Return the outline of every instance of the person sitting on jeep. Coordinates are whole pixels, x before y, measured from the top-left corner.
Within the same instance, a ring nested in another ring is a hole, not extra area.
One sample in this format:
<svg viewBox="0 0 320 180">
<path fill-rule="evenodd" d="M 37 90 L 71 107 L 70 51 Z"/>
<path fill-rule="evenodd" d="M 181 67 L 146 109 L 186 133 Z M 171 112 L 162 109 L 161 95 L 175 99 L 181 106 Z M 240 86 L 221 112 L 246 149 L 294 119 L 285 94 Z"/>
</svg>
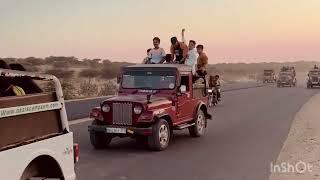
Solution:
<svg viewBox="0 0 320 180">
<path fill-rule="evenodd" d="M 189 51 L 188 49 L 188 54 L 186 59 L 185 64 L 191 67 L 192 67 L 192 74 L 195 75 L 196 71 L 196 64 L 198 56 L 198 54 L 195 48 L 196 44 L 197 43 L 193 40 L 190 40 L 189 43 L 188 47 Z M 185 39 L 185 29 L 182 29 L 182 41 L 184 44 L 186 40 Z"/>
<path fill-rule="evenodd" d="M 184 64 L 187 57 L 188 52 L 188 48 L 186 44 L 177 40 L 177 37 L 172 37 L 171 40 L 171 44 L 170 51 L 172 55 L 171 60 L 172 58 L 172 62 L 179 64 Z"/>
<path fill-rule="evenodd" d="M 319 69 L 317 65 L 314 65 L 314 69 Z"/>
<path fill-rule="evenodd" d="M 12 79 L 7 77 L 0 76 L 0 97 L 11 96 L 21 96 L 26 94 L 22 88 L 16 85 L 12 84 Z M 10 69 L 10 68 L 5 61 L 1 60 L 0 61 L 0 68 L 5 69 Z"/>
<path fill-rule="evenodd" d="M 166 54 L 165 59 L 165 63 L 167 64 L 171 64 L 172 62 L 171 63 L 172 57 L 172 55 L 170 54 Z"/>
<path fill-rule="evenodd" d="M 162 64 L 165 60 L 166 53 L 165 52 L 163 48 L 159 47 L 160 43 L 160 38 L 156 37 L 154 39 L 153 37 L 153 42 L 154 48 L 149 51 L 148 56 L 149 60 L 148 60 L 147 64 Z"/>
<path fill-rule="evenodd" d="M 149 60 L 149 53 L 151 50 L 151 48 L 150 48 L 148 49 L 147 50 L 147 56 L 143 59 L 142 64 L 147 64 L 147 63 Z"/>
<path fill-rule="evenodd" d="M 207 74 L 207 70 L 208 58 L 204 52 L 203 53 L 204 46 L 202 45 L 197 45 L 197 51 L 199 55 L 198 59 L 197 60 L 197 72 L 198 76 L 205 76 Z"/>
<path fill-rule="evenodd" d="M 24 90 L 26 94 L 42 93 L 43 92 L 41 88 L 31 79 L 33 78 L 27 77 L 15 77 L 13 78 L 12 79 L 12 83 L 19 86 L 20 87 Z M 9 65 L 10 67 L 10 69 L 20 71 L 26 71 L 26 70 L 23 65 L 22 65 L 18 63 L 13 63 Z"/>
</svg>

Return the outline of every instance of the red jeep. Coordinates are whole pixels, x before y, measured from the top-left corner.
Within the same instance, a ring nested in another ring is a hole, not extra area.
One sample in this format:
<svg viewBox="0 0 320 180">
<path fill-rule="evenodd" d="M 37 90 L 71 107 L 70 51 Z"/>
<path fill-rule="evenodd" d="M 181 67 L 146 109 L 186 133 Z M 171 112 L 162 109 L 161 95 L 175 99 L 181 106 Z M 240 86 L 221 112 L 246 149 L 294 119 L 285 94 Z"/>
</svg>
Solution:
<svg viewBox="0 0 320 180">
<path fill-rule="evenodd" d="M 113 137 L 132 137 L 137 139 L 138 141 L 147 143 L 152 150 L 163 150 L 168 146 L 170 138 L 174 130 L 180 130 L 188 128 L 191 136 L 195 137 L 199 137 L 203 135 L 207 126 L 207 119 L 212 119 L 207 109 L 207 86 L 204 78 L 197 83 L 193 83 L 193 78 L 191 68 L 185 65 L 171 64 L 160 64 L 158 65 L 145 64 L 130 66 L 123 68 L 119 80 L 120 86 L 118 95 L 108 99 L 103 102 L 100 107 L 94 108 L 90 113 L 90 117 L 95 119 L 89 127 L 91 144 L 96 148 L 103 148 L 109 145 Z"/>
</svg>

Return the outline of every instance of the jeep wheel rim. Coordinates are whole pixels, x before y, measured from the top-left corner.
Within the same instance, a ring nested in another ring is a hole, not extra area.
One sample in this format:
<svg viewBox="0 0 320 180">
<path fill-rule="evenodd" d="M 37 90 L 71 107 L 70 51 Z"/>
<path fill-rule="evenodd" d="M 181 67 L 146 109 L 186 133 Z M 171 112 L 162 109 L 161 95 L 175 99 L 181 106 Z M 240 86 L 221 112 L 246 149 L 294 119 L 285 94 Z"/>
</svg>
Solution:
<svg viewBox="0 0 320 180">
<path fill-rule="evenodd" d="M 169 137 L 169 133 L 168 128 L 167 126 L 163 124 L 163 125 L 160 126 L 159 131 L 159 141 L 162 147 L 166 146 L 168 142 Z"/>
<path fill-rule="evenodd" d="M 197 128 L 199 133 L 202 134 L 203 134 L 204 128 L 204 124 L 205 124 L 204 120 L 204 116 L 201 114 L 199 114 L 197 120 Z"/>
</svg>

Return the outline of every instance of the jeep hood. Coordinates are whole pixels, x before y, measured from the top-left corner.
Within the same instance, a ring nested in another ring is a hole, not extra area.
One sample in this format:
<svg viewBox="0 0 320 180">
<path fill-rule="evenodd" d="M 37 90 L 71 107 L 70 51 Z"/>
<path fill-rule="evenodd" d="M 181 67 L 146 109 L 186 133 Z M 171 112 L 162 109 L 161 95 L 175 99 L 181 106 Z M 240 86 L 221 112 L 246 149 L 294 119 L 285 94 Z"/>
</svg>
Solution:
<svg viewBox="0 0 320 180">
<path fill-rule="evenodd" d="M 104 102 L 113 102 L 111 101 L 120 102 L 125 102 L 140 103 L 145 105 L 148 104 L 147 95 L 118 95 L 120 96 L 115 96 L 108 99 Z M 151 95 L 149 103 L 149 105 L 158 104 L 162 104 L 173 103 L 169 99 L 165 97 L 161 97 L 153 95 Z"/>
</svg>

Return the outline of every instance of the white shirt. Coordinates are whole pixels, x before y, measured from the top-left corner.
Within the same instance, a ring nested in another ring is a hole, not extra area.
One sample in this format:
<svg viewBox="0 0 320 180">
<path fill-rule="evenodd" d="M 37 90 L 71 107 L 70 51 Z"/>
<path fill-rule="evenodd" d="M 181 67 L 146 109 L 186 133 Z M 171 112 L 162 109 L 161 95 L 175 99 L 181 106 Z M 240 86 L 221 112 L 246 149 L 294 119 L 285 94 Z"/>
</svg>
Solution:
<svg viewBox="0 0 320 180">
<path fill-rule="evenodd" d="M 195 74 L 196 70 L 196 66 L 198 55 L 198 54 L 195 48 L 193 49 L 188 51 L 188 55 L 186 60 L 185 63 L 187 65 L 191 66 L 192 68 L 192 73 Z"/>
<path fill-rule="evenodd" d="M 149 53 L 148 57 L 152 60 L 149 61 L 152 63 L 154 63 L 158 64 L 166 55 L 164 49 L 162 48 L 155 49 L 153 48 Z"/>
</svg>

